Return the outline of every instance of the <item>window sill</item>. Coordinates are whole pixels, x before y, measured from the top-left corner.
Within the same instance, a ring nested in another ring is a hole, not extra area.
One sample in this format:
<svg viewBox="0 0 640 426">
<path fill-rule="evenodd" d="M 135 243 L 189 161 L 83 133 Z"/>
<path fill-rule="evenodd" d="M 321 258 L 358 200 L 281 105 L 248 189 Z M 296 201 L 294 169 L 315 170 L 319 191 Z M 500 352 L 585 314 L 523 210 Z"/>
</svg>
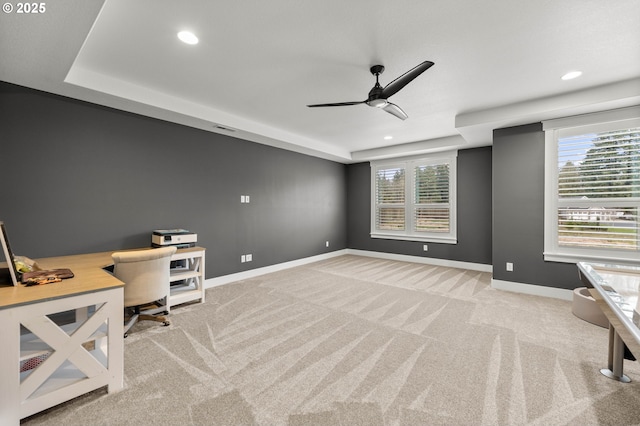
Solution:
<svg viewBox="0 0 640 426">
<path fill-rule="evenodd" d="M 402 240 L 406 241 L 425 242 L 437 243 L 450 244 L 457 244 L 457 238 L 452 237 L 448 236 L 444 237 L 425 236 L 401 235 L 396 234 L 374 233 L 370 233 L 371 238 L 381 239 Z"/>
<path fill-rule="evenodd" d="M 637 264 L 637 258 L 638 254 L 637 252 L 629 253 L 623 253 L 619 255 L 612 254 L 608 255 L 584 254 L 565 253 L 555 252 L 544 252 L 544 260 L 546 261 L 566 263 L 591 262 L 602 263 L 632 263 Z"/>
</svg>

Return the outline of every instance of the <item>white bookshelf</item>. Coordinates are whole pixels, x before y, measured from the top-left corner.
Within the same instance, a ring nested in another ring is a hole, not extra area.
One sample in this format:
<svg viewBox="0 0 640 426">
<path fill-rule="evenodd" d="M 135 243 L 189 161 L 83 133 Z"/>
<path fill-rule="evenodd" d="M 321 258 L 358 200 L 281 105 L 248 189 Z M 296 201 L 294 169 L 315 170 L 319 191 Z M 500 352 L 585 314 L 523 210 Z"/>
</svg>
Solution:
<svg viewBox="0 0 640 426">
<path fill-rule="evenodd" d="M 204 284 L 205 276 L 205 249 L 201 247 L 181 248 L 171 257 L 171 261 L 185 261 L 185 265 L 170 269 L 170 282 L 172 283 L 168 300 L 168 309 L 174 306 L 189 302 L 198 301 L 204 304 L 205 298 Z"/>
</svg>

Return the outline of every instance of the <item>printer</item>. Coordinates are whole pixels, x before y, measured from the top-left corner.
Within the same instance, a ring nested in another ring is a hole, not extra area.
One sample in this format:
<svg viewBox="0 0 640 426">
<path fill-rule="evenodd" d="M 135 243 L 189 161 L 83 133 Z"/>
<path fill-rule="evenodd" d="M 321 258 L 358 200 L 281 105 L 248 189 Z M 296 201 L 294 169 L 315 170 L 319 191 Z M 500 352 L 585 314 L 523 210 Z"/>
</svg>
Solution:
<svg viewBox="0 0 640 426">
<path fill-rule="evenodd" d="M 154 230 L 152 233 L 152 246 L 155 247 L 176 246 L 177 248 L 194 247 L 197 242 L 197 234 L 184 229 L 164 229 L 162 230 Z"/>
<path fill-rule="evenodd" d="M 184 229 L 164 229 L 160 230 L 154 230 L 152 233 L 152 247 L 156 248 L 160 247 L 173 246 L 180 248 L 195 247 L 197 240 L 197 234 Z M 188 263 L 187 259 L 180 259 L 178 260 L 171 260 L 170 265 L 170 271 L 176 271 L 184 270 L 188 269 Z M 185 280 L 179 280 L 170 282 L 170 286 L 177 286 L 185 284 Z"/>
</svg>

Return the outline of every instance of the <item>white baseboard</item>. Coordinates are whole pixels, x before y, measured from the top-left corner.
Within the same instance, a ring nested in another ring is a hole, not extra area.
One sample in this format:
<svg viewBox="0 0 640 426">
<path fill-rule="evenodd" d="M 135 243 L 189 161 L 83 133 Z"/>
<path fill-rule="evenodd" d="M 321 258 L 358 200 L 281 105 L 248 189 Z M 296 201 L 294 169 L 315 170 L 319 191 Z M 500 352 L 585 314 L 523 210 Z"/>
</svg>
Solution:
<svg viewBox="0 0 640 426">
<path fill-rule="evenodd" d="M 254 269 L 237 273 L 206 279 L 204 285 L 205 289 L 243 280 L 252 278 L 266 274 L 275 272 L 331 258 L 347 254 L 347 250 L 343 249 L 328 253 L 309 257 L 287 262 Z"/>
<path fill-rule="evenodd" d="M 332 252 L 250 270 L 232 274 L 206 279 L 204 285 L 205 289 L 227 284 L 234 282 L 257 277 L 263 275 L 343 255 L 353 255 L 425 264 L 471 270 L 482 272 L 492 272 L 492 265 L 478 264 L 474 263 L 407 255 L 351 249 L 343 249 Z M 497 289 L 514 292 L 560 299 L 572 301 L 573 291 L 571 290 L 491 279 L 491 286 Z"/>
<path fill-rule="evenodd" d="M 573 291 L 571 290 L 552 287 L 513 282 L 491 279 L 491 287 L 496 289 L 514 292 L 553 298 L 572 301 L 573 297 Z"/>
<path fill-rule="evenodd" d="M 492 265 L 479 264 L 475 263 L 450 260 L 417 256 L 396 254 L 390 253 L 370 251 L 351 249 L 346 249 L 346 254 L 349 254 L 362 256 L 401 261 L 417 263 L 456 268 L 485 272 L 492 272 L 493 270 Z"/>
</svg>

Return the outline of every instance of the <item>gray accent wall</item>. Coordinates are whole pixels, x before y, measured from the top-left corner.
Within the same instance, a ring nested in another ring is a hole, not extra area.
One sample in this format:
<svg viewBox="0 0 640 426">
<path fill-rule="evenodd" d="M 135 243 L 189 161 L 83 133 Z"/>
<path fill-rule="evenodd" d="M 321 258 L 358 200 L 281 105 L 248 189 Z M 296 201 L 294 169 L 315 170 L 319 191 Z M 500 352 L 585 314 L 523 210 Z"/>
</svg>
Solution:
<svg viewBox="0 0 640 426">
<path fill-rule="evenodd" d="M 493 141 L 493 278 L 498 280 L 568 289 L 573 289 L 581 286 L 575 264 L 552 262 L 545 262 L 543 258 L 544 242 L 544 180 L 545 158 L 545 136 L 540 123 L 494 130 Z M 506 271 L 506 261 L 515 264 L 512 272 Z"/>
<path fill-rule="evenodd" d="M 457 244 L 428 243 L 374 238 L 370 238 L 371 206 L 370 162 L 348 165 L 347 179 L 349 199 L 348 204 L 348 247 L 354 249 L 424 257 L 490 265 L 492 261 L 492 218 L 491 214 L 492 151 L 491 146 L 458 151 L 457 177 L 458 181 L 458 214 Z M 423 244 L 428 244 L 428 252 L 423 251 Z"/>
<path fill-rule="evenodd" d="M 493 146 L 462 150 L 458 154 L 458 244 L 427 243 L 430 250 L 423 252 L 423 243 L 370 238 L 370 163 L 346 165 L 259 144 L 0 82 L 0 159 L 2 178 L 0 185 L 0 219 L 6 223 L 14 252 L 35 258 L 149 246 L 153 229 L 185 228 L 198 233 L 199 244 L 207 248 L 207 279 L 347 248 L 492 265 L 495 280 L 571 289 L 581 286 L 574 264 L 544 262 L 544 135 L 540 123 L 495 130 Z M 240 255 L 253 254 L 253 262 L 240 263 Z M 250 204 L 241 204 L 240 195 L 250 195 Z M 505 271 L 506 261 L 514 263 L 514 272 Z"/>
<path fill-rule="evenodd" d="M 0 219 L 6 224 L 14 252 L 34 258 L 150 246 L 153 229 L 185 228 L 198 234 L 198 244 L 207 248 L 206 277 L 210 278 L 347 248 L 347 167 L 342 164 L 100 106 L 0 82 L 0 159 L 2 174 L 0 185 Z M 253 254 L 253 262 L 240 264 L 241 254 Z M 250 204 L 241 204 L 240 195 L 250 195 Z"/>
</svg>

